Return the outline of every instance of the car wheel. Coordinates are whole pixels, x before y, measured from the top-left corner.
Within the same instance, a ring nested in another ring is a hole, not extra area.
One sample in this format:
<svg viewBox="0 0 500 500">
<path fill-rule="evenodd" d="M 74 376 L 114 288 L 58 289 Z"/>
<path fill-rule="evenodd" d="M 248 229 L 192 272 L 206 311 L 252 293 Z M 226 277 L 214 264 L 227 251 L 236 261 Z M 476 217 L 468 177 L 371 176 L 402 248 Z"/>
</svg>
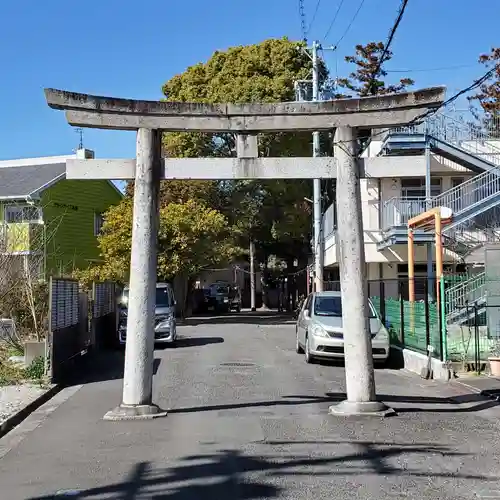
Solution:
<svg viewBox="0 0 500 500">
<path fill-rule="evenodd" d="M 297 354 L 302 354 L 305 352 L 300 344 L 298 335 L 298 331 L 296 328 L 296 347 L 295 349 Z"/>
<path fill-rule="evenodd" d="M 305 355 L 305 359 L 306 363 L 310 364 L 314 363 L 314 359 L 312 355 L 310 353 L 310 349 L 309 340 L 308 336 L 306 336 L 305 343 L 305 349 L 304 351 Z"/>
</svg>

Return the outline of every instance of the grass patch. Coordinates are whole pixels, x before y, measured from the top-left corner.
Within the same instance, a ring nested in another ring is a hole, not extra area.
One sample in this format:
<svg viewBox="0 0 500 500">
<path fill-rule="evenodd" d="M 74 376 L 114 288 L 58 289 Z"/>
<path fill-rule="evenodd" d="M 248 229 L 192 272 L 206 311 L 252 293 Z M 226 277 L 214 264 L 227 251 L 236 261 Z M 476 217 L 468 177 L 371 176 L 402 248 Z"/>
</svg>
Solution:
<svg viewBox="0 0 500 500">
<path fill-rule="evenodd" d="M 1 348 L 0 346 L 0 386 L 21 384 L 29 381 L 41 384 L 42 386 L 45 375 L 45 366 L 44 359 L 41 357 L 36 358 L 31 364 L 31 365 L 25 368 L 9 360 L 9 357 L 13 355 L 9 349 Z"/>
<path fill-rule="evenodd" d="M 9 385 L 13 385 L 21 383 L 25 380 L 25 370 L 6 360 L 0 359 L 0 386 Z"/>
</svg>

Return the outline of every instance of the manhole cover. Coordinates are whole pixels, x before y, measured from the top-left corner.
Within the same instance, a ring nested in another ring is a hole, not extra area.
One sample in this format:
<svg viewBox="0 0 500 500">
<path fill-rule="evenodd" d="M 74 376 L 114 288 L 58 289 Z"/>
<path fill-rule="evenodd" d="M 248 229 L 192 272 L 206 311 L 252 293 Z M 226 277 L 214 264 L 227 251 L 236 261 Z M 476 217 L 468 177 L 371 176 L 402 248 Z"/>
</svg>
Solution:
<svg viewBox="0 0 500 500">
<path fill-rule="evenodd" d="M 254 363 L 236 362 L 225 362 L 227 363 L 222 363 L 221 366 L 236 367 L 252 367 L 256 365 Z"/>
</svg>

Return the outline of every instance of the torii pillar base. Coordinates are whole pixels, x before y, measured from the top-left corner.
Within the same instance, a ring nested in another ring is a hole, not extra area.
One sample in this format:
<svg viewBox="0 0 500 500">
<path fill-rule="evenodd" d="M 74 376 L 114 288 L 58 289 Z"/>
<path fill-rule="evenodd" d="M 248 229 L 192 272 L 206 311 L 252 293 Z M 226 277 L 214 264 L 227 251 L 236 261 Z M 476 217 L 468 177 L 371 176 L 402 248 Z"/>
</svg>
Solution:
<svg viewBox="0 0 500 500">
<path fill-rule="evenodd" d="M 149 405 L 129 405 L 121 404 L 121 405 L 106 413 L 102 419 L 110 421 L 131 420 L 148 420 L 167 416 L 167 411 L 162 410 L 158 406 L 153 404 Z"/>
<path fill-rule="evenodd" d="M 345 400 L 336 405 L 329 406 L 329 414 L 336 416 L 362 416 L 383 417 L 387 417 L 396 415 L 395 410 L 378 401 L 360 402 L 352 402 Z"/>
</svg>

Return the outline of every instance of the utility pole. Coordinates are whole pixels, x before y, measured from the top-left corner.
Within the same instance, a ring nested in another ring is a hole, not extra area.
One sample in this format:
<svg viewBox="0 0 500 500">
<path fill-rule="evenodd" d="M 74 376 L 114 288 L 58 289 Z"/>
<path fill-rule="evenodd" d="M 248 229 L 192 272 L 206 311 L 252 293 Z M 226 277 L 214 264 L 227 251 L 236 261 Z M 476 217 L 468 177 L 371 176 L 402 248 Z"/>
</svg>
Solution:
<svg viewBox="0 0 500 500">
<path fill-rule="evenodd" d="M 322 222 L 321 183 L 321 179 L 313 179 L 313 195 L 314 245 L 313 253 L 314 257 L 314 291 L 323 291 L 323 267 L 324 257 L 323 244 L 321 230 Z M 312 101 L 318 101 L 319 93 L 319 65 L 318 50 L 322 46 L 315 40 L 312 45 Z M 320 157 L 320 135 L 318 131 L 313 132 L 313 157 Z"/>
<path fill-rule="evenodd" d="M 256 311 L 256 299 L 255 294 L 256 296 L 255 267 L 255 244 L 252 239 L 250 242 L 249 255 L 250 253 L 250 281 L 251 303 L 251 311 Z"/>
</svg>

